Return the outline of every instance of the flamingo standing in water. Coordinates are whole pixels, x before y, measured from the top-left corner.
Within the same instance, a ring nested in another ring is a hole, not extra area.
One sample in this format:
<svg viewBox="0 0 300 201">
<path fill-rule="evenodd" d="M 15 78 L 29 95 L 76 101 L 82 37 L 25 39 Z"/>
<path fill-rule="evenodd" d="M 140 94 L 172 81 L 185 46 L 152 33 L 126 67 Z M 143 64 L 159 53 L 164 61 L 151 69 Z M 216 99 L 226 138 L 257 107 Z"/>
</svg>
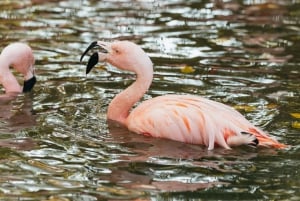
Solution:
<svg viewBox="0 0 300 201">
<path fill-rule="evenodd" d="M 94 41 L 85 51 L 80 58 L 80 62 L 90 49 L 97 47 L 101 49 L 92 55 L 88 62 L 86 70 L 86 75 L 99 62 L 107 62 L 120 69 L 135 72 L 137 77 L 135 82 L 123 91 L 114 97 L 108 108 L 107 118 L 126 126 L 129 130 L 139 134 L 156 137 L 165 138 L 188 143 L 206 145 L 210 151 L 216 146 L 220 146 L 229 149 L 234 146 L 244 145 L 257 146 L 257 145 L 278 148 L 284 148 L 287 146 L 280 143 L 253 125 L 238 112 L 232 108 L 221 103 L 217 102 L 193 95 L 164 95 L 147 100 L 141 103 L 131 111 L 134 104 L 139 101 L 149 88 L 153 78 L 153 65 L 150 59 L 144 51 L 137 45 L 128 41 L 116 41 L 112 42 Z"/>
<path fill-rule="evenodd" d="M 5 90 L 6 95 L 10 96 L 14 96 L 19 93 L 24 92 L 29 92 L 34 86 L 36 82 L 35 72 L 34 67 L 34 58 L 32 50 L 27 44 L 21 43 L 12 43 L 3 49 L 0 55 L 0 82 L 3 86 Z M 10 66 L 13 68 L 24 76 L 24 84 L 22 88 L 15 77 L 10 70 Z"/>
</svg>

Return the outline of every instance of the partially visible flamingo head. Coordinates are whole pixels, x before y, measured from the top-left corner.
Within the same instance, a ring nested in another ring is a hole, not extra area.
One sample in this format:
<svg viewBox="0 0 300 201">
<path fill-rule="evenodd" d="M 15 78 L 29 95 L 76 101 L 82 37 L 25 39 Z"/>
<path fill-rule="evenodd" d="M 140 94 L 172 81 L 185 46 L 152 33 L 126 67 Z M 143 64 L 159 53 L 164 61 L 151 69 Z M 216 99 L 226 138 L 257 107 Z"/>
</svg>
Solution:
<svg viewBox="0 0 300 201">
<path fill-rule="evenodd" d="M 34 86 L 36 82 L 35 72 L 34 65 L 35 59 L 31 48 L 27 44 L 21 43 L 12 43 L 4 48 L 0 55 L 0 82 L 4 87 L 6 93 L 17 92 L 17 93 L 22 92 L 27 92 L 31 91 Z M 9 69 L 10 67 L 14 68 L 17 72 L 21 73 L 24 77 L 24 82 L 23 89 L 18 83 L 15 77 L 10 73 Z"/>
<path fill-rule="evenodd" d="M 138 74 L 149 70 L 153 71 L 153 66 L 151 61 L 147 54 L 143 50 L 143 49 L 134 43 L 129 41 L 117 41 L 111 42 L 97 41 L 93 41 L 81 56 L 80 60 L 81 62 L 83 58 L 93 47 L 98 47 L 101 49 L 92 55 L 89 60 L 87 65 L 86 72 L 87 75 L 93 67 L 99 62 L 107 62 L 120 69 L 135 72 Z"/>
</svg>

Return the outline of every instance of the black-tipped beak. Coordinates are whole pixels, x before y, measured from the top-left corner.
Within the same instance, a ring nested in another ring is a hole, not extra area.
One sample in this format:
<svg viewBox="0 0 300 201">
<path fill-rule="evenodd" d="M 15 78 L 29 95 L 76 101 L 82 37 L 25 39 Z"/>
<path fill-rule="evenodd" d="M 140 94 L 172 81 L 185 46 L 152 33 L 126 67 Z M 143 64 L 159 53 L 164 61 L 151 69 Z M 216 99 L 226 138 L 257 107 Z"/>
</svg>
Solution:
<svg viewBox="0 0 300 201">
<path fill-rule="evenodd" d="M 29 92 L 31 91 L 34 86 L 36 82 L 36 77 L 34 76 L 28 80 L 24 81 L 23 91 L 24 93 Z"/>
<path fill-rule="evenodd" d="M 99 57 L 97 52 L 93 54 L 90 58 L 87 65 L 86 70 L 86 74 L 88 74 L 94 66 L 98 63 Z"/>
<path fill-rule="evenodd" d="M 99 54 L 105 54 L 109 53 L 108 49 L 105 42 L 97 41 L 93 41 L 84 52 L 81 57 L 80 59 L 80 63 L 82 61 L 84 56 L 93 48 L 95 47 L 99 47 L 99 48 L 98 52 L 94 53 L 93 53 L 88 62 L 86 69 L 86 74 L 88 74 L 94 66 L 98 63 L 99 59 Z"/>
<path fill-rule="evenodd" d="M 88 51 L 97 46 L 98 46 L 97 41 L 93 41 L 95 42 L 92 42 L 84 52 L 81 57 L 80 59 L 80 63 L 81 62 L 83 58 L 87 53 Z"/>
</svg>

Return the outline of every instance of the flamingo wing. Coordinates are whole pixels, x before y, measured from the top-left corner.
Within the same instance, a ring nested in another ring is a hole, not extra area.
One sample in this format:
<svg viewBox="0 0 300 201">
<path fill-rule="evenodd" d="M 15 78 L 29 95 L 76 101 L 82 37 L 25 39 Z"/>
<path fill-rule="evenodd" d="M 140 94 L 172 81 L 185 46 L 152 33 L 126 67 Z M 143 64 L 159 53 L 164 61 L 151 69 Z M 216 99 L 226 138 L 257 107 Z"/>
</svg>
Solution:
<svg viewBox="0 0 300 201">
<path fill-rule="evenodd" d="M 216 144 L 227 149 L 231 146 L 243 144 L 250 144 L 259 138 L 258 141 L 262 140 L 268 143 L 269 138 L 273 140 L 256 127 L 255 127 L 238 112 L 232 108 L 221 103 L 209 100 L 201 97 L 189 95 L 164 95 L 143 102 L 131 112 L 126 122 L 128 129 L 136 133 L 157 137 L 165 138 L 183 142 L 206 145 L 210 151 Z"/>
</svg>

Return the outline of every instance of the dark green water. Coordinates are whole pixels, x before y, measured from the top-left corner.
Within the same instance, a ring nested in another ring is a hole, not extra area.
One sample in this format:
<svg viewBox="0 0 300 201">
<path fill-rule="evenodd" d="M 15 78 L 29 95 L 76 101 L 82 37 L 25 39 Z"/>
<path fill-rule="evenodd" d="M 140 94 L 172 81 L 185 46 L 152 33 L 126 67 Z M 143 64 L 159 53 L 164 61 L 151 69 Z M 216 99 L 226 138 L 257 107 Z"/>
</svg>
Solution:
<svg viewBox="0 0 300 201">
<path fill-rule="evenodd" d="M 17 41 L 27 42 L 34 49 L 38 82 L 32 94 L 21 95 L 12 101 L 0 101 L 0 200 L 88 201 L 103 200 L 300 200 L 300 117 L 300 2 L 296 0 L 278 1 L 273 2 L 244 0 L 230 1 L 191 1 L 187 0 L 167 1 L 105 1 L 87 0 L 51 1 L 8 0 L 0 2 L 0 49 L 10 43 Z M 145 137 L 129 133 L 123 128 L 113 127 L 109 130 L 106 120 L 106 109 L 113 96 L 130 84 L 134 76 L 105 64 L 85 77 L 85 64 L 79 62 L 80 56 L 89 43 L 98 39 L 106 40 L 117 39 L 127 39 L 140 44 L 155 63 L 155 76 L 150 91 L 145 95 L 145 99 L 166 93 L 195 94 L 234 106 L 254 124 L 261 127 L 281 142 L 291 145 L 288 150 L 258 149 L 242 147 L 231 150 L 217 149 L 208 152 L 204 147 Z"/>
</svg>

